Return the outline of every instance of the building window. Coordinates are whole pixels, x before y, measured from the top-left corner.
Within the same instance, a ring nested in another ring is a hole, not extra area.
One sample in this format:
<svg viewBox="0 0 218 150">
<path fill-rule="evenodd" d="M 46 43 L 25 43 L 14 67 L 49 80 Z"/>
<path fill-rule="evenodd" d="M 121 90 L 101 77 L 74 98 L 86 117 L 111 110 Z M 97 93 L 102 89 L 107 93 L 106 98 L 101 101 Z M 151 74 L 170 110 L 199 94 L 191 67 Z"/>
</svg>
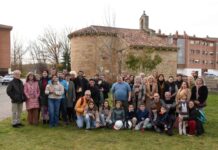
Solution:
<svg viewBox="0 0 218 150">
<path fill-rule="evenodd" d="M 199 64 L 201 62 L 198 60 L 194 60 L 194 63 Z"/>
<path fill-rule="evenodd" d="M 190 42 L 190 44 L 194 45 L 192 44 L 196 43 L 192 40 Z"/>
<path fill-rule="evenodd" d="M 192 55 L 193 54 L 195 53 L 195 50 L 192 49 L 190 50 Z"/>
<path fill-rule="evenodd" d="M 214 64 L 214 62 L 212 61 L 208 62 L 211 64 Z"/>
<path fill-rule="evenodd" d="M 212 47 L 215 45 L 212 43 L 210 43 L 209 46 Z"/>
<path fill-rule="evenodd" d="M 196 50 L 196 54 L 200 54 L 200 50 Z"/>
<path fill-rule="evenodd" d="M 196 46 L 197 45 L 200 45 L 200 41 L 195 41 Z"/>
<path fill-rule="evenodd" d="M 209 52 L 210 55 L 214 55 L 214 52 Z"/>
<path fill-rule="evenodd" d="M 202 51 L 202 55 L 206 54 L 205 53 L 205 51 Z"/>
</svg>

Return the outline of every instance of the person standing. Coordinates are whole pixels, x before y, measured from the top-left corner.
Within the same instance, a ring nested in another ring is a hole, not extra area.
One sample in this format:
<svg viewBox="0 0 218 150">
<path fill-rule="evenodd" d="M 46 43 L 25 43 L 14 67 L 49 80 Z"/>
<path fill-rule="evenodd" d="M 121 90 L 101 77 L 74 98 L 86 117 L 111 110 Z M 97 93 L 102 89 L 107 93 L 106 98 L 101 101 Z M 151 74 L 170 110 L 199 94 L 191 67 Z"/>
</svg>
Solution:
<svg viewBox="0 0 218 150">
<path fill-rule="evenodd" d="M 109 98 L 108 94 L 110 90 L 110 84 L 105 80 L 104 75 L 100 75 L 99 78 L 98 82 L 97 83 L 98 86 L 100 91 L 100 95 L 101 99 L 100 100 L 100 105 L 103 105 L 104 101 Z"/>
<path fill-rule="evenodd" d="M 49 119 L 50 127 L 54 127 L 58 125 L 59 116 L 59 112 L 62 95 L 64 94 L 64 88 L 58 81 L 58 77 L 55 75 L 53 75 L 51 79 L 51 83 L 49 83 L 46 87 L 45 92 L 48 96 Z"/>
<path fill-rule="evenodd" d="M 40 95 L 40 99 L 39 97 L 40 101 L 41 115 L 43 122 L 43 124 L 49 123 L 48 108 L 48 95 L 45 94 L 45 89 L 48 83 L 49 79 L 48 75 L 48 71 L 46 70 L 45 69 L 42 73 L 42 76 L 40 80 L 39 81 Z"/>
<path fill-rule="evenodd" d="M 192 89 L 191 92 L 192 90 L 191 95 L 191 100 L 194 101 L 194 102 L 198 109 L 203 110 L 203 109 L 206 105 L 206 101 L 208 96 L 208 90 L 207 86 L 204 85 L 204 82 L 202 78 L 197 78 L 196 81 L 195 85 Z"/>
<path fill-rule="evenodd" d="M 122 77 L 120 76 L 117 77 L 117 82 L 112 85 L 112 89 L 111 89 L 113 97 L 114 105 L 115 103 L 115 101 L 121 101 L 125 111 L 126 114 L 128 110 L 128 102 L 132 101 L 131 100 L 131 89 L 128 83 L 124 82 Z"/>
<path fill-rule="evenodd" d="M 31 72 L 29 72 L 26 79 L 26 83 L 24 85 L 24 93 L 26 97 L 26 107 L 28 114 L 27 120 L 30 125 L 38 125 L 39 115 L 39 100 L 40 92 L 38 82 L 36 79 L 35 75 Z"/>
<path fill-rule="evenodd" d="M 157 84 L 155 81 L 154 77 L 153 76 L 149 76 L 148 79 L 146 86 L 146 108 L 150 111 L 151 106 L 153 102 L 154 97 L 154 93 L 158 93 L 158 89 Z"/>
<path fill-rule="evenodd" d="M 182 75 L 183 74 L 177 74 L 176 80 L 175 83 L 176 84 L 178 89 L 180 89 L 181 86 L 183 82 Z"/>
<path fill-rule="evenodd" d="M 23 83 L 20 79 L 21 74 L 20 70 L 15 70 L 13 74 L 14 78 L 9 84 L 6 91 L 8 95 L 11 99 L 12 105 L 12 127 L 17 128 L 24 125 L 21 122 L 21 116 L 23 105 L 24 100 L 25 102 L 24 88 Z"/>
<path fill-rule="evenodd" d="M 157 82 L 158 89 L 158 93 L 159 93 L 161 99 L 164 99 L 164 95 L 168 88 L 168 86 L 166 82 L 163 74 L 159 74 Z"/>
<path fill-rule="evenodd" d="M 78 75 L 74 81 L 75 85 L 76 93 L 76 100 L 77 100 L 84 95 L 85 91 L 87 90 L 88 84 L 88 80 L 84 77 L 84 73 L 83 71 L 79 71 L 78 74 Z"/>
<path fill-rule="evenodd" d="M 94 101 L 95 105 L 99 111 L 100 103 L 100 91 L 98 87 L 96 86 L 95 81 L 94 79 L 90 79 L 89 81 L 88 90 L 92 91 L 91 92 L 91 97 Z"/>
<path fill-rule="evenodd" d="M 76 96 L 75 93 L 75 86 L 73 82 L 73 81 L 70 80 L 71 77 L 70 74 L 66 74 L 65 78 L 67 83 L 68 88 L 67 88 L 68 90 L 66 91 L 67 107 L 67 111 L 68 119 L 66 119 L 70 122 L 72 122 L 72 119 L 75 119 L 74 108 Z"/>
<path fill-rule="evenodd" d="M 67 82 L 66 82 L 64 73 L 62 72 L 58 72 L 59 83 L 64 87 L 64 93 L 62 95 L 61 99 L 60 110 L 61 116 L 63 120 L 66 125 L 68 124 L 67 115 L 67 104 L 66 93 L 68 90 Z"/>
</svg>

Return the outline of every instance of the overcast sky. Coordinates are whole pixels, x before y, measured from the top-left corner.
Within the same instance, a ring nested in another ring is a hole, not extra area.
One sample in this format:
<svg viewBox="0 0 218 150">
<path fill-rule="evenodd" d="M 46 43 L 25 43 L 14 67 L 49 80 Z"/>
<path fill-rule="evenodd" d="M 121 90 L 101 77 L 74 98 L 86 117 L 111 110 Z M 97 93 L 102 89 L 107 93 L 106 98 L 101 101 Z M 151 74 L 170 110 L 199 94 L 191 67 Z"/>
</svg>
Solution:
<svg viewBox="0 0 218 150">
<path fill-rule="evenodd" d="M 91 25 L 105 25 L 105 17 L 110 9 L 110 14 L 114 13 L 116 17 L 116 27 L 129 28 L 139 28 L 139 19 L 143 12 L 144 9 L 150 18 L 149 27 L 155 30 L 161 29 L 166 34 L 175 33 L 177 29 L 181 35 L 185 31 L 190 35 L 196 34 L 196 36 L 205 37 L 208 35 L 211 37 L 218 37 L 218 0 L 0 0 L 0 24 L 10 25 L 13 26 L 12 35 L 18 36 L 26 41 L 34 39 L 40 34 L 41 34 L 46 27 L 51 26 L 58 30 L 62 29 L 65 27 L 70 27 L 74 29 L 79 29 Z"/>
</svg>

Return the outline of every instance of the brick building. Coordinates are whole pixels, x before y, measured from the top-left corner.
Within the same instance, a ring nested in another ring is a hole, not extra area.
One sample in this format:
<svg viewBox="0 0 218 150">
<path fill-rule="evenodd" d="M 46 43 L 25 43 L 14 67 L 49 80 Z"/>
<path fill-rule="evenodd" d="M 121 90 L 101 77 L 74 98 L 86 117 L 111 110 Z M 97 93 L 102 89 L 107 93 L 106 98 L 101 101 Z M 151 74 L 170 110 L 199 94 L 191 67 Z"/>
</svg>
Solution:
<svg viewBox="0 0 218 150">
<path fill-rule="evenodd" d="M 11 50 L 10 45 L 10 32 L 12 29 L 12 27 L 11 26 L 1 25 L 0 23 L 0 75 L 4 75 L 8 73 L 8 69 L 10 68 L 10 48 Z"/>
<path fill-rule="evenodd" d="M 194 36 L 190 36 L 185 33 L 185 31 L 183 35 L 179 35 L 178 32 L 174 35 L 174 40 L 179 48 L 178 53 L 178 73 L 182 73 L 188 75 L 190 75 L 192 71 L 198 71 L 199 76 L 202 76 L 204 72 L 207 72 L 213 74 L 218 75 L 218 39 L 206 37 L 207 38 L 202 38 Z"/>
<path fill-rule="evenodd" d="M 175 43 L 173 43 L 173 38 L 168 36 L 161 36 L 155 33 L 155 31 L 149 28 L 149 18 L 144 12 L 139 21 L 139 29 L 130 29 L 120 28 L 101 26 L 91 26 L 76 31 L 68 35 L 70 39 L 71 43 L 71 68 L 76 71 L 83 70 L 87 76 L 93 76 L 97 73 L 104 73 L 107 77 L 111 79 L 115 79 L 115 76 L 122 71 L 132 72 L 126 67 L 125 62 L 126 56 L 130 53 L 134 53 L 135 55 L 139 55 L 148 49 L 153 49 L 154 53 L 158 53 L 162 58 L 162 62 L 157 67 L 158 73 L 163 73 L 167 75 L 175 75 L 177 68 L 177 47 Z"/>
</svg>

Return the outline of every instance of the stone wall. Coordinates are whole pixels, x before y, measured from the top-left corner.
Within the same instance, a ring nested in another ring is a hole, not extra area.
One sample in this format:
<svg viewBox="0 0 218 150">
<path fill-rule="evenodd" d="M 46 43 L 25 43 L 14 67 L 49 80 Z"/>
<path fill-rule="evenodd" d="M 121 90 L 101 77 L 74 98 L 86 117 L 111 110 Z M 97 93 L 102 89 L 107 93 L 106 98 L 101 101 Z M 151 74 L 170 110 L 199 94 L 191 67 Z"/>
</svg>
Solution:
<svg viewBox="0 0 218 150">
<path fill-rule="evenodd" d="M 162 62 L 158 65 L 157 66 L 155 70 L 160 74 L 164 74 L 167 79 L 169 75 L 176 76 L 177 68 L 177 51 L 161 50 L 156 50 L 155 49 L 154 54 L 156 53 L 162 58 Z M 129 52 L 133 53 L 137 56 L 138 54 L 138 56 L 142 54 L 144 50 L 142 49 L 129 49 L 129 50 L 125 52 L 123 62 L 123 70 L 127 72 L 130 72 L 134 74 L 138 74 L 145 71 L 142 71 L 144 70 L 133 71 L 127 68 L 125 64 L 126 58 L 125 56 L 127 56 Z M 145 72 L 147 74 L 147 75 L 151 75 L 153 71 L 149 71 L 151 72 Z"/>
<path fill-rule="evenodd" d="M 131 72 L 128 68 L 126 68 L 125 62 L 126 56 L 130 50 L 131 51 L 139 55 L 144 50 L 129 49 L 128 44 L 120 38 L 115 37 L 111 36 L 106 36 L 89 35 L 85 36 L 79 36 L 71 38 L 71 69 L 77 71 L 81 70 L 84 71 L 87 77 L 93 77 L 97 73 L 101 74 L 101 73 L 105 74 L 107 79 L 112 81 L 116 80 L 116 76 L 120 73 L 121 70 Z M 157 67 L 157 71 L 166 75 L 166 77 L 170 75 L 176 75 L 177 63 L 177 51 L 158 50 L 153 53 L 158 53 L 162 58 L 162 62 Z M 134 74 L 141 72 L 140 70 Z"/>
</svg>

